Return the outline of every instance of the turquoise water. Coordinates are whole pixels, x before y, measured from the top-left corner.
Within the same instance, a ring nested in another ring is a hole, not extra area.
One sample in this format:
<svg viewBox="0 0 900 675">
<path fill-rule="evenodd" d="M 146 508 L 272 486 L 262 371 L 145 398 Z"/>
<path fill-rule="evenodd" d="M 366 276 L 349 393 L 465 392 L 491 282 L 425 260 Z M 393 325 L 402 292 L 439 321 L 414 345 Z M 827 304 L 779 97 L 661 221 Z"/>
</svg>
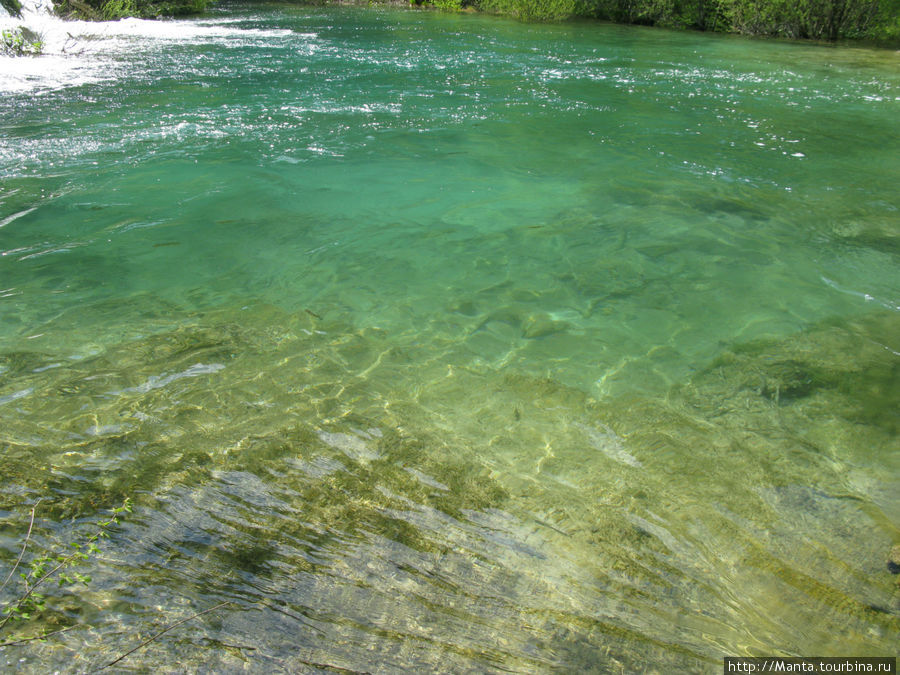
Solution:
<svg viewBox="0 0 900 675">
<path fill-rule="evenodd" d="M 35 648 L 7 647 L 2 657 L 28 670 L 97 668 L 171 622 L 229 599 L 234 604 L 179 627 L 122 663 L 141 668 L 272 671 L 619 672 L 718 672 L 725 654 L 894 655 L 900 627 L 900 593 L 885 560 L 900 537 L 898 425 L 900 60 L 895 52 L 768 42 L 592 24 L 533 26 L 487 17 L 393 10 L 229 3 L 197 22 L 122 23 L 75 54 L 0 64 L 0 433 L 4 557 L 12 566 L 39 497 L 34 547 L 62 543 L 128 496 L 136 505 L 91 566 L 91 586 L 54 599 L 48 625 L 84 625 Z"/>
</svg>

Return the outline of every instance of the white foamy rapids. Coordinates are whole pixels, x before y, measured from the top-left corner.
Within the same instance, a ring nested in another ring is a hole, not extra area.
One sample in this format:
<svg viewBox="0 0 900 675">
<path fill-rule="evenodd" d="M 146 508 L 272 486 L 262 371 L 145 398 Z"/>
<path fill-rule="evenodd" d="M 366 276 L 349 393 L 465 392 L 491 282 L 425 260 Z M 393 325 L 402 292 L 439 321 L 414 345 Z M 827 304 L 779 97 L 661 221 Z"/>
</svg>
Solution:
<svg viewBox="0 0 900 675">
<path fill-rule="evenodd" d="M 22 18 L 14 18 L 0 7 L 0 31 L 24 26 L 39 36 L 43 44 L 41 56 L 0 56 L 0 93 L 30 92 L 35 93 L 117 78 L 123 65 L 117 56 L 153 48 L 165 42 L 224 43 L 239 46 L 264 40 L 287 37 L 313 39 L 315 35 L 299 35 L 289 30 L 244 29 L 233 25 L 230 19 L 147 20 L 133 18 L 106 22 L 64 21 L 53 14 L 51 0 L 24 0 Z"/>
</svg>

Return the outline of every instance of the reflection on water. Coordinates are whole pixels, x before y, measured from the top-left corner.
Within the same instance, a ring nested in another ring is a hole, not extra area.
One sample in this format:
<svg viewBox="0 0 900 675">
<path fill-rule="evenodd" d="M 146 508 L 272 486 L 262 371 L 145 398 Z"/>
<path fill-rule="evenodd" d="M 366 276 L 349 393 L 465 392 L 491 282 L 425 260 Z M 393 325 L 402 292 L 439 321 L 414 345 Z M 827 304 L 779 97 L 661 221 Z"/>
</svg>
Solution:
<svg viewBox="0 0 900 675">
<path fill-rule="evenodd" d="M 67 542 L 127 496 L 136 507 L 104 545 L 87 588 L 54 596 L 41 624 L 82 626 L 45 643 L 3 651 L 6 662 L 34 672 L 97 668 L 169 624 L 226 600 L 232 604 L 180 626 L 123 662 L 139 669 L 239 671 L 713 672 L 726 654 L 890 655 L 900 628 L 900 594 L 885 564 L 900 521 L 896 183 L 899 169 L 891 141 L 900 85 L 889 55 L 601 26 L 529 26 L 478 17 L 352 9 L 231 8 L 204 24 L 173 22 L 158 36 L 96 50 L 89 81 L 16 80 L 42 96 L 0 100 L 7 140 L 0 141 L 0 452 L 4 561 L 16 560 L 35 500 L 41 499 L 31 550 Z"/>
</svg>

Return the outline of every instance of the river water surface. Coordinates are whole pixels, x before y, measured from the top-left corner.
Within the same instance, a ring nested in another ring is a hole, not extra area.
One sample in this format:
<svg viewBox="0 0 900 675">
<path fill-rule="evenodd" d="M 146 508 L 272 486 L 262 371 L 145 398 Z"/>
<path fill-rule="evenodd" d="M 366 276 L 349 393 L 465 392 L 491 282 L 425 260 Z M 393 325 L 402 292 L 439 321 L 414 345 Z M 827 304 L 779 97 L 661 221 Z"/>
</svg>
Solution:
<svg viewBox="0 0 900 675">
<path fill-rule="evenodd" d="M 313 8 L 279 4 L 226 4 L 193 21 L 46 25 L 48 56 L 0 60 L 0 453 L 3 577 L 20 552 L 32 506 L 40 499 L 29 550 L 66 545 L 128 496 L 135 506 L 84 569 L 93 581 L 75 592 L 49 590 L 45 626 L 81 625 L 38 646 L 4 648 L 2 662 L 35 672 L 97 668 L 169 624 L 226 600 L 232 604 L 180 626 L 118 665 L 139 670 L 237 672 L 720 672 L 723 655 L 895 655 L 900 628 L 900 593 L 885 561 L 900 537 L 900 281 L 900 58 L 895 52 L 760 41 L 594 24 L 534 26 L 488 17 L 365 8 Z"/>
</svg>

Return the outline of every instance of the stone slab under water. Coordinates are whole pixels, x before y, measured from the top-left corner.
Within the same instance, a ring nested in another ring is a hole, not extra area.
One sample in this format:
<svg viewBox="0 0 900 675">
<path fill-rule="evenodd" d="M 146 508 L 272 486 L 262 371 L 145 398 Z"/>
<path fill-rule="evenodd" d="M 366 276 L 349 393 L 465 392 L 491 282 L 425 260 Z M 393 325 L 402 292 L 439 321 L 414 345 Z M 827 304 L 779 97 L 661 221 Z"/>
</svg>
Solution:
<svg viewBox="0 0 900 675">
<path fill-rule="evenodd" d="M 455 366 L 455 347 L 422 359 L 414 348 L 396 349 L 382 332 L 322 322 L 309 314 L 258 308 L 200 314 L 185 328 L 118 345 L 88 359 L 45 367 L 56 355 L 4 353 L 4 388 L 33 392 L 3 405 L 2 471 L 11 487 L 5 499 L 10 527 L 22 502 L 42 495 L 42 544 L 67 535 L 68 523 L 131 496 L 136 508 L 105 546 L 90 589 L 70 599 L 58 618 L 79 617 L 97 636 L 78 633 L 32 652 L 35 664 L 70 659 L 83 639 L 102 640 L 104 647 L 79 656 L 87 667 L 126 647 L 130 632 L 227 600 L 235 603 L 176 639 L 152 644 L 144 658 L 228 669 L 248 667 L 290 671 L 320 663 L 348 669 L 451 669 L 455 671 L 574 669 L 709 669 L 725 653 L 753 653 L 765 648 L 810 653 L 888 650 L 900 623 L 900 598 L 885 563 L 898 513 L 894 356 L 881 345 L 897 332 L 897 315 L 885 311 L 849 324 L 824 324 L 784 340 L 738 345 L 662 397 L 638 395 L 597 399 L 558 382 L 504 370 Z"/>
</svg>

